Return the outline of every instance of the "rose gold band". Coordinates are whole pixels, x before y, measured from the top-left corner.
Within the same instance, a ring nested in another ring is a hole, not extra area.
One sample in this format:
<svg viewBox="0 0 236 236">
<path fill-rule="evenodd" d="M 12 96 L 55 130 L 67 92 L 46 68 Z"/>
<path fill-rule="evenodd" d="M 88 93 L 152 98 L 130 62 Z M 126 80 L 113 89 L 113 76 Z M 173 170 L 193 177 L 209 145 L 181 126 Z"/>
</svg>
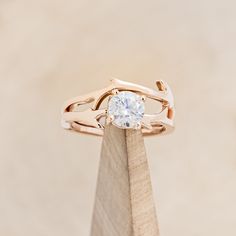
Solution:
<svg viewBox="0 0 236 236">
<path fill-rule="evenodd" d="M 157 113 L 149 114 L 144 114 L 142 121 L 141 129 L 144 136 L 159 134 L 164 134 L 168 133 L 172 131 L 174 127 L 173 123 L 174 115 L 174 107 L 173 96 L 171 91 L 169 87 L 165 82 L 161 81 L 157 81 L 156 83 L 158 91 L 151 89 L 138 85 L 132 83 L 126 82 L 116 79 L 112 79 L 111 85 L 106 88 L 83 96 L 79 96 L 67 101 L 63 107 L 62 112 L 62 126 L 66 129 L 75 131 L 94 135 L 103 136 L 104 130 L 104 125 L 101 121 L 105 119 L 107 123 L 111 122 L 107 119 L 107 109 L 102 109 L 101 105 L 107 97 L 114 95 L 114 91 L 129 91 L 137 93 L 148 98 L 156 101 L 161 103 L 162 107 L 161 111 Z M 84 105 L 87 105 L 91 103 L 91 107 L 83 111 L 78 110 Z"/>
</svg>

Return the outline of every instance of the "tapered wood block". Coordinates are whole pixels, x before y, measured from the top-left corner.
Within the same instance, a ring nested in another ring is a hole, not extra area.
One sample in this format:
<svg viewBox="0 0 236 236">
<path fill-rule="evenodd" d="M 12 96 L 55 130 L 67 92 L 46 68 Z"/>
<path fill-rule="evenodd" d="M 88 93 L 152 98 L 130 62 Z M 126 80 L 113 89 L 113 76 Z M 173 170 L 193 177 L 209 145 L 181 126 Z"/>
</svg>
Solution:
<svg viewBox="0 0 236 236">
<path fill-rule="evenodd" d="M 112 125 L 106 125 L 103 141 L 100 164 L 98 175 L 97 186 L 91 231 L 91 236 L 158 236 L 159 234 L 154 203 L 148 164 L 145 149 L 143 137 L 140 130 L 125 130 L 119 129 Z"/>
</svg>

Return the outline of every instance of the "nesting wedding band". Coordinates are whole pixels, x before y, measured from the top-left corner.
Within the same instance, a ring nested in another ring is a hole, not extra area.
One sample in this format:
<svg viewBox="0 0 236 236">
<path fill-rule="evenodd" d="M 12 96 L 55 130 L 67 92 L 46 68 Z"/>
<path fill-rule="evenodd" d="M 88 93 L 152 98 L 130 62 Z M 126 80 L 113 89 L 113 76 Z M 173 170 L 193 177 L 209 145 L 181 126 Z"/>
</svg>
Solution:
<svg viewBox="0 0 236 236">
<path fill-rule="evenodd" d="M 103 136 L 105 127 L 106 125 L 111 124 L 123 129 L 141 129 L 144 136 L 170 133 L 174 128 L 174 102 L 172 93 L 166 82 L 162 81 L 156 81 L 157 90 L 152 89 L 132 83 L 123 81 L 116 79 L 112 79 L 111 84 L 107 87 L 89 94 L 73 98 L 66 102 L 62 109 L 62 126 L 66 129 L 94 135 Z M 155 111 L 151 114 L 147 114 L 145 111 L 145 103 L 150 99 L 161 104 L 161 111 Z"/>
</svg>

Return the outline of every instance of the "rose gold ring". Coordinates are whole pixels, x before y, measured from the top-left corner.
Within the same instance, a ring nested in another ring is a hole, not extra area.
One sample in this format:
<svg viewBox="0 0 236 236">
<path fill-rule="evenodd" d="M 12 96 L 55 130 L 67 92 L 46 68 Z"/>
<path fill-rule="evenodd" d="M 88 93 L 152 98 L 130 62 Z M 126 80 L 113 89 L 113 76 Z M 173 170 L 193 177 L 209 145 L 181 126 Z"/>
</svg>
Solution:
<svg viewBox="0 0 236 236">
<path fill-rule="evenodd" d="M 163 81 L 157 81 L 156 84 L 158 91 L 135 84 L 129 82 L 125 82 L 117 79 L 111 79 L 111 85 L 101 90 L 82 96 L 76 97 L 66 102 L 62 110 L 62 126 L 66 129 L 94 135 L 103 136 L 104 130 L 106 124 L 112 124 L 123 129 L 141 129 L 144 136 L 170 133 L 174 127 L 173 121 L 174 117 L 174 104 L 172 92 L 167 84 Z M 161 103 L 161 110 L 148 115 L 145 111 L 146 104 L 149 99 L 153 101 Z M 103 105 L 105 102 L 105 108 Z"/>
</svg>

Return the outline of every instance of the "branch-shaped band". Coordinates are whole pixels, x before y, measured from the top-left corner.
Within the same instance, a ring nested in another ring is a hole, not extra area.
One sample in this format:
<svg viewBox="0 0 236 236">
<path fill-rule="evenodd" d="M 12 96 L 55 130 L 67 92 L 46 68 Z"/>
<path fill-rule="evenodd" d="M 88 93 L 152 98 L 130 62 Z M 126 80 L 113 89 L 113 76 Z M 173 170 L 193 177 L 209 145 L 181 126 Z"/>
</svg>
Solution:
<svg viewBox="0 0 236 236">
<path fill-rule="evenodd" d="M 173 96 L 171 91 L 168 85 L 163 81 L 157 81 L 156 84 L 158 91 L 146 87 L 112 78 L 110 86 L 101 90 L 83 96 L 79 96 L 72 99 L 66 102 L 62 109 L 62 126 L 67 129 L 79 132 L 102 136 L 104 132 L 104 128 L 105 124 L 101 121 L 107 121 L 104 123 L 108 123 L 112 122 L 108 119 L 107 108 L 101 108 L 102 103 L 108 98 L 112 96 L 118 92 L 124 91 L 128 91 L 136 93 L 140 95 L 145 98 L 149 98 L 161 103 L 162 108 L 160 112 L 155 112 L 152 114 L 144 114 L 141 124 L 138 128 L 141 128 L 143 135 L 147 136 L 148 135 L 163 134 L 168 133 L 173 130 L 174 126 L 173 124 L 174 114 L 174 105 Z M 91 105 L 90 107 L 83 111 L 78 110 L 85 105 Z"/>
</svg>

